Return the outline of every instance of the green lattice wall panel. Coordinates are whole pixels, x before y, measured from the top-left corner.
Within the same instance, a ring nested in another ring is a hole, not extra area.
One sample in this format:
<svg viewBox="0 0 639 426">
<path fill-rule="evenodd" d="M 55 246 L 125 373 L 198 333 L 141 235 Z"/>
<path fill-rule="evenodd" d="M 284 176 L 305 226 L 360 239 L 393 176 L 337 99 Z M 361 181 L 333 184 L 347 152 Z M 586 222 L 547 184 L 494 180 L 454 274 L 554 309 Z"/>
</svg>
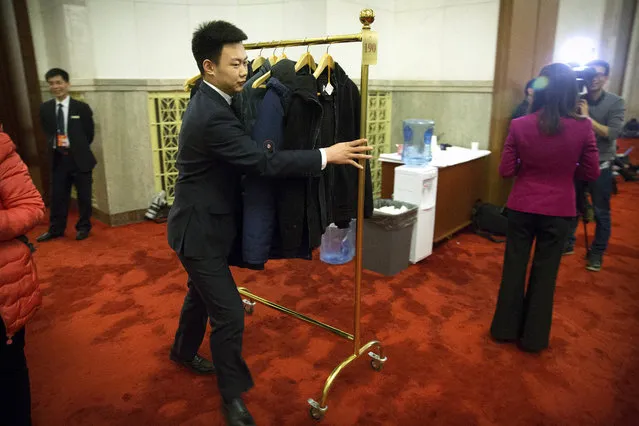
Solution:
<svg viewBox="0 0 639 426">
<path fill-rule="evenodd" d="M 157 192 L 164 190 L 167 194 L 167 200 L 171 204 L 174 198 L 174 188 L 178 173 L 175 164 L 178 147 L 178 138 L 183 115 L 189 99 L 189 93 L 181 92 L 149 93 L 149 117 L 155 179 L 155 188 Z"/>
<path fill-rule="evenodd" d="M 391 115 L 392 105 L 392 101 L 391 92 L 375 91 L 370 91 L 368 101 L 368 124 L 367 137 L 370 145 L 374 147 L 372 154 L 375 160 L 371 161 L 371 170 L 373 186 L 373 193 L 375 198 L 379 198 L 381 191 L 381 164 L 377 159 L 381 153 L 389 152 L 390 144 Z"/>
<path fill-rule="evenodd" d="M 150 131 L 152 144 L 156 191 L 166 190 L 168 202 L 172 203 L 174 196 L 174 188 L 178 173 L 175 164 L 178 146 L 178 137 L 181 124 L 181 119 L 189 99 L 189 94 L 181 92 L 169 93 L 149 93 L 149 117 L 151 125 Z M 381 153 L 388 152 L 390 147 L 390 127 L 392 98 L 391 92 L 371 91 L 369 95 L 368 114 L 368 134 L 369 144 L 374 147 L 373 155 L 376 159 Z M 375 159 L 371 164 L 371 168 L 374 192 L 374 196 L 378 197 L 381 191 L 381 164 Z"/>
</svg>

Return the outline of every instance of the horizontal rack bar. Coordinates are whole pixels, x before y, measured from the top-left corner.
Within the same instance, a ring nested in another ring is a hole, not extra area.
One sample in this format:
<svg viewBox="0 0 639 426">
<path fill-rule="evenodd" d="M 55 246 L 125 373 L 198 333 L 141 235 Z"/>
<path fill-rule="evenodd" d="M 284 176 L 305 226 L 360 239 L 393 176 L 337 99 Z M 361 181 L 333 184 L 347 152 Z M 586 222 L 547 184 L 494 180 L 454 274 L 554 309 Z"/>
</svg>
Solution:
<svg viewBox="0 0 639 426">
<path fill-rule="evenodd" d="M 326 324 L 290 309 L 267 300 L 252 293 L 245 288 L 239 286 L 238 290 L 241 294 L 250 298 L 251 299 L 271 308 L 287 314 L 301 320 L 320 327 L 348 340 L 353 341 L 355 337 L 351 334 L 343 331 L 332 326 Z"/>
<path fill-rule="evenodd" d="M 333 36 L 319 37 L 315 38 L 295 39 L 266 42 L 248 43 L 244 44 L 244 48 L 247 50 L 252 50 L 264 48 L 270 48 L 314 45 L 343 43 L 358 42 L 362 42 L 362 33 L 354 34 Z"/>
</svg>

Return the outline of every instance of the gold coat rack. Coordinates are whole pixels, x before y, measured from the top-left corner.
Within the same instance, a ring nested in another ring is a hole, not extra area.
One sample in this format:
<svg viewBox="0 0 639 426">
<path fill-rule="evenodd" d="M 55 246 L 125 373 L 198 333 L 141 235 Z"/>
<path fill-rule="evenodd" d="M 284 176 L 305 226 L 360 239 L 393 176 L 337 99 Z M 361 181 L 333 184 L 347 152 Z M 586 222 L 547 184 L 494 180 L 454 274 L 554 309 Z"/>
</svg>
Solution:
<svg viewBox="0 0 639 426">
<path fill-rule="evenodd" d="M 371 359 L 371 365 L 374 370 L 381 371 L 383 366 L 387 359 L 384 355 L 381 342 L 374 340 L 368 342 L 362 346 L 360 340 L 362 261 L 363 224 L 364 218 L 365 168 L 358 170 L 358 198 L 355 267 L 354 322 L 354 330 L 352 334 L 339 329 L 258 296 L 243 287 L 238 287 L 239 293 L 246 297 L 243 301 L 245 310 L 249 314 L 253 313 L 255 304 L 259 303 L 306 322 L 324 329 L 353 342 L 352 354 L 335 367 L 325 382 L 319 402 L 313 399 L 307 400 L 310 406 L 309 413 L 314 419 L 319 420 L 323 418 L 328 408 L 326 404 L 331 387 L 343 369 L 360 357 L 367 354 Z M 361 138 L 367 138 L 367 118 L 369 66 L 377 63 L 377 34 L 371 30 L 371 26 L 375 17 L 373 9 L 363 9 L 360 13 L 359 19 L 362 25 L 361 33 L 345 35 L 251 43 L 243 44 L 246 50 L 270 48 L 358 42 L 362 42 L 361 85 L 361 107 L 360 128 Z M 365 167 L 365 161 L 361 159 L 360 164 Z M 370 349 L 377 348 L 377 352 Z"/>
</svg>

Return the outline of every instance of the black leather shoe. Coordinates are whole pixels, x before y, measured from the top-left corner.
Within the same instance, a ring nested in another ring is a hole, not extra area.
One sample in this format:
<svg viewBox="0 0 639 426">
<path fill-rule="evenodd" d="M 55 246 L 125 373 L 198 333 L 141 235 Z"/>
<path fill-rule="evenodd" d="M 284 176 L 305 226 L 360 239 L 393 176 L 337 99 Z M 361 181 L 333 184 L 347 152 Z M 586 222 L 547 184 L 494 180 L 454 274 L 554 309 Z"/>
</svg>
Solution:
<svg viewBox="0 0 639 426">
<path fill-rule="evenodd" d="M 224 404 L 223 409 L 227 424 L 227 425 L 232 426 L 256 426 L 253 418 L 246 407 L 244 403 L 241 398 L 235 398 L 230 403 Z"/>
<path fill-rule="evenodd" d="M 178 358 L 175 354 L 171 353 L 169 358 L 173 361 L 187 368 L 196 374 L 201 375 L 208 375 L 215 374 L 215 368 L 212 362 L 196 354 L 192 361 L 185 361 Z"/>
<path fill-rule="evenodd" d="M 58 238 L 62 237 L 62 234 L 54 234 L 49 231 L 37 237 L 36 241 L 39 242 L 44 242 L 52 240 Z"/>
<path fill-rule="evenodd" d="M 76 240 L 80 241 L 81 240 L 87 239 L 89 235 L 89 232 L 87 231 L 78 231 L 76 235 Z"/>
</svg>

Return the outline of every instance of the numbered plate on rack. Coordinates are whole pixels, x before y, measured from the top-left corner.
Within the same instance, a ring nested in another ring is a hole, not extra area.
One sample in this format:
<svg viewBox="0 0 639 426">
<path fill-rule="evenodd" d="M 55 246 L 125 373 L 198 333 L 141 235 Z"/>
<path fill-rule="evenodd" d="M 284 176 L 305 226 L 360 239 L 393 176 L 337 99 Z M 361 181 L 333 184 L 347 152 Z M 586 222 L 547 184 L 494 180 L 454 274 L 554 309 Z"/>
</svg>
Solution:
<svg viewBox="0 0 639 426">
<path fill-rule="evenodd" d="M 378 32 L 373 31 L 363 31 L 362 40 L 362 65 L 376 65 L 377 63 Z"/>
</svg>

